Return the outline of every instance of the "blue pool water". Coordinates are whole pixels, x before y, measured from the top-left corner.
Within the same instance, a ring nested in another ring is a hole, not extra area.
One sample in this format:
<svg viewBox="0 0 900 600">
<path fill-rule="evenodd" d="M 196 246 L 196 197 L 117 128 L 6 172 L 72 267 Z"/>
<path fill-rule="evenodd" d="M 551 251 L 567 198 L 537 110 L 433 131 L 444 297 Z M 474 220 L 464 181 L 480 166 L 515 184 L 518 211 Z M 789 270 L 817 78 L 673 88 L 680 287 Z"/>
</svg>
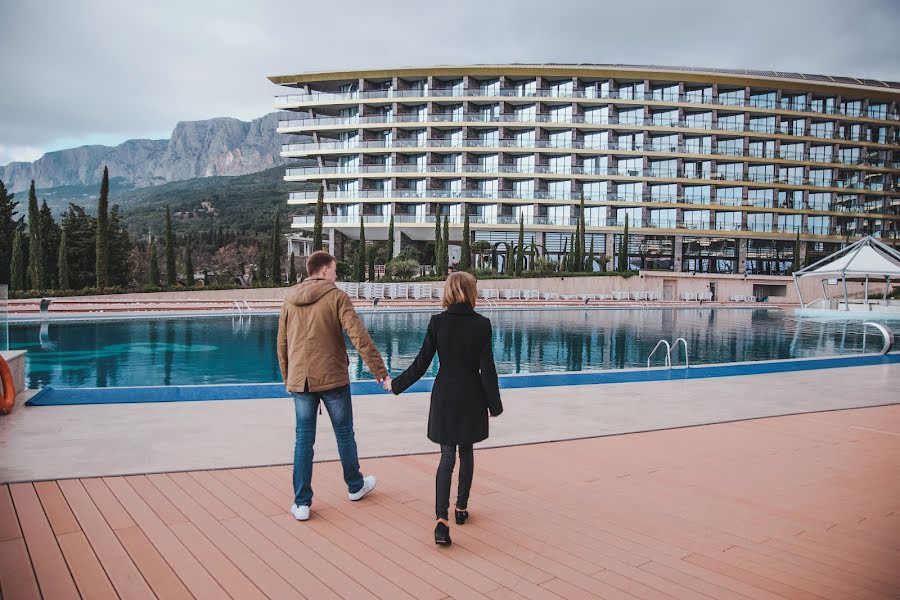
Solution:
<svg viewBox="0 0 900 600">
<path fill-rule="evenodd" d="M 500 374 L 616 369 L 646 366 L 647 357 L 659 339 L 686 338 L 692 364 L 702 364 L 855 354 L 878 351 L 883 338 L 870 328 L 863 348 L 863 325 L 858 321 L 798 319 L 774 309 L 675 309 L 609 310 L 575 309 L 571 310 L 491 311 L 485 313 L 493 322 L 495 360 Z M 165 318 L 93 321 L 52 322 L 41 327 L 40 323 L 9 323 L 10 349 L 27 349 L 27 387 L 98 387 L 280 382 L 275 350 L 277 315 L 257 315 L 243 321 L 229 317 Z M 392 313 L 363 314 L 363 318 L 394 376 L 409 365 L 419 348 L 431 314 L 422 312 Z M 348 341 L 351 380 L 364 380 L 372 377 Z M 900 323 L 892 323 L 896 335 L 900 338 Z M 662 354 L 658 354 L 653 365 L 662 365 Z M 679 349 L 675 364 L 684 363 Z M 431 375 L 436 374 L 436 360 Z"/>
</svg>

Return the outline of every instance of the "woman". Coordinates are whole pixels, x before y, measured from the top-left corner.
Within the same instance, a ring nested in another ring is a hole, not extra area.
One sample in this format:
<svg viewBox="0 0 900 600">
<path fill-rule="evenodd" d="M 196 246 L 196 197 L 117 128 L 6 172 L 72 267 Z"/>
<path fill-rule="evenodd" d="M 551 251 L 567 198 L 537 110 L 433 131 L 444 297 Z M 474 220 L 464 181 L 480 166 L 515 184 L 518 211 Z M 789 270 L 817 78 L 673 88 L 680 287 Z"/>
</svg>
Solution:
<svg viewBox="0 0 900 600">
<path fill-rule="evenodd" d="M 440 366 L 432 391 L 428 427 L 428 438 L 441 446 L 441 457 L 436 476 L 436 514 L 435 543 L 450 546 L 448 515 L 451 480 L 458 448 L 460 463 L 458 495 L 455 510 L 455 520 L 458 525 L 463 525 L 468 517 L 467 504 L 472 481 L 474 464 L 473 444 L 488 439 L 488 413 L 494 418 L 503 412 L 492 350 L 491 321 L 474 311 L 477 295 L 476 279 L 464 271 L 449 275 L 444 288 L 443 305 L 445 311 L 431 317 L 422 348 L 411 366 L 396 379 L 386 378 L 384 388 L 399 395 L 424 375 L 437 351 Z"/>
</svg>

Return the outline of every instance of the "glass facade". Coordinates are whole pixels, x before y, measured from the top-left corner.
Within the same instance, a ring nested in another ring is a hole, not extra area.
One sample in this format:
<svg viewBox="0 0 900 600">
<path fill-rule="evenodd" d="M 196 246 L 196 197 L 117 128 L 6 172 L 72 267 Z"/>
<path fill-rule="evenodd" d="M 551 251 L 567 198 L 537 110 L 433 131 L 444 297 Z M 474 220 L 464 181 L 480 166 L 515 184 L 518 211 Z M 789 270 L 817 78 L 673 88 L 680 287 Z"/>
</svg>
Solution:
<svg viewBox="0 0 900 600">
<path fill-rule="evenodd" d="M 516 228 L 519 214 L 526 216 L 529 237 L 572 236 L 579 198 L 584 198 L 590 235 L 605 236 L 601 252 L 611 256 L 626 215 L 640 246 L 629 250 L 629 258 L 659 268 L 779 273 L 789 264 L 798 232 L 806 249 L 871 233 L 894 245 L 900 225 L 900 150 L 897 108 L 900 85 L 889 88 L 781 78 L 778 73 L 746 79 L 745 85 L 734 85 L 734 73 L 715 84 L 715 75 L 660 71 L 656 80 L 630 76 L 627 68 L 535 67 L 533 72 L 517 65 L 515 75 L 481 74 L 484 69 L 406 69 L 353 79 L 336 72 L 331 79 L 295 77 L 289 83 L 294 93 L 276 97 L 276 107 L 288 112 L 278 127 L 284 138 L 283 157 L 305 161 L 288 167 L 285 180 L 308 185 L 290 194 L 290 205 L 314 205 L 317 186 L 324 182 L 328 213 L 325 230 L 355 238 L 354 217 L 402 215 L 395 227 L 413 241 L 428 241 L 436 213 L 453 215 L 451 228 L 461 227 L 463 203 L 470 204 L 473 236 L 503 234 Z M 296 216 L 296 227 L 313 227 L 304 214 Z M 366 236 L 375 240 L 387 234 L 374 226 Z M 652 229 L 675 230 L 670 237 L 653 235 Z"/>
</svg>

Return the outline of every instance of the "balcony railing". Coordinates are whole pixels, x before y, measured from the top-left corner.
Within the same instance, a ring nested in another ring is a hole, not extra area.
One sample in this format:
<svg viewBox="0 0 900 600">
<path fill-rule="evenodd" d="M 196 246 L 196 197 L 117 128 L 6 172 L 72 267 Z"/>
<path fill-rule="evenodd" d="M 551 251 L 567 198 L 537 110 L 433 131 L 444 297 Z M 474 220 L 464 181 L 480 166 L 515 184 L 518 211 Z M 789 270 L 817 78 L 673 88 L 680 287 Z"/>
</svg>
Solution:
<svg viewBox="0 0 900 600">
<path fill-rule="evenodd" d="M 526 90 L 519 88 L 504 89 L 488 88 L 424 88 L 398 91 L 394 89 L 335 93 L 318 92 L 306 94 L 275 95 L 274 105 L 281 108 L 302 104 L 312 104 L 330 102 L 346 102 L 375 99 L 444 98 L 487 97 L 497 97 L 522 99 L 553 98 L 596 100 L 648 101 L 734 107 L 742 107 L 799 112 L 826 115 L 846 116 L 856 118 L 864 117 L 869 119 L 898 120 L 898 112 L 880 113 L 876 115 L 855 109 L 823 106 L 816 110 L 810 104 L 800 105 L 770 100 L 736 98 L 725 96 L 716 96 L 652 91 L 643 93 L 628 90 L 602 91 L 593 88 L 581 89 L 566 89 L 544 88 Z"/>
<path fill-rule="evenodd" d="M 424 114 L 379 115 L 336 117 L 314 117 L 301 119 L 279 120 L 278 129 L 303 129 L 316 127 L 355 128 L 361 125 L 369 125 L 403 123 L 418 123 L 424 125 L 436 123 L 475 124 L 526 123 L 548 123 L 560 126 L 570 125 L 589 126 L 620 125 L 630 127 L 644 127 L 692 129 L 741 133 L 798 135 L 820 139 L 834 139 L 859 142 L 864 141 L 861 136 L 842 135 L 840 131 L 833 131 L 828 135 L 823 135 L 812 132 L 791 133 L 773 125 L 737 124 L 730 122 L 692 122 L 688 120 L 668 121 L 664 124 L 656 123 L 653 119 L 612 117 L 603 119 L 582 115 L 572 115 L 560 116 L 552 114 L 529 115 L 525 121 L 520 114 L 492 114 L 472 113 L 463 115 L 440 113 Z"/>
</svg>

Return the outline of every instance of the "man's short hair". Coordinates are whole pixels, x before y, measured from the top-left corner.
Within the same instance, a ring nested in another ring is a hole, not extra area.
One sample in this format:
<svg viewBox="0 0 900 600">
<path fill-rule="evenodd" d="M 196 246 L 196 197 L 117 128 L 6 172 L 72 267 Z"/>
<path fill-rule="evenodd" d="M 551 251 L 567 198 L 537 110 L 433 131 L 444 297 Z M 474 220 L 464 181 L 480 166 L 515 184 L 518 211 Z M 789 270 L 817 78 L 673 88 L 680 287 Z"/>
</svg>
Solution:
<svg viewBox="0 0 900 600">
<path fill-rule="evenodd" d="M 332 263 L 336 263 L 336 259 L 329 253 L 324 251 L 315 251 L 307 258 L 306 265 L 307 275 L 313 276 L 319 273 L 323 268 L 332 264 Z"/>
</svg>

